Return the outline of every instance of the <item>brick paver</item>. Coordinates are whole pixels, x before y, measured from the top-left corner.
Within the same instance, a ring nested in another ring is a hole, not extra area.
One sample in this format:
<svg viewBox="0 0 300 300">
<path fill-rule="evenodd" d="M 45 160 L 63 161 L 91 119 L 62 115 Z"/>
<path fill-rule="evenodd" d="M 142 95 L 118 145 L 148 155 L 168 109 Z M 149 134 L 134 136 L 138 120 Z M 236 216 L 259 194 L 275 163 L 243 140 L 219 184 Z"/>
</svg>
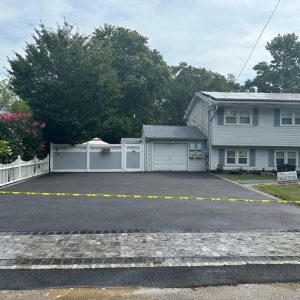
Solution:
<svg viewBox="0 0 300 300">
<path fill-rule="evenodd" d="M 128 266 L 132 267 L 147 266 L 164 266 L 224 264 L 267 263 L 300 263 L 300 231 L 246 231 L 204 232 L 131 232 L 122 231 L 113 233 L 81 232 L 68 232 L 3 233 L 0 234 L 0 268 L 26 268 L 101 267 Z"/>
</svg>

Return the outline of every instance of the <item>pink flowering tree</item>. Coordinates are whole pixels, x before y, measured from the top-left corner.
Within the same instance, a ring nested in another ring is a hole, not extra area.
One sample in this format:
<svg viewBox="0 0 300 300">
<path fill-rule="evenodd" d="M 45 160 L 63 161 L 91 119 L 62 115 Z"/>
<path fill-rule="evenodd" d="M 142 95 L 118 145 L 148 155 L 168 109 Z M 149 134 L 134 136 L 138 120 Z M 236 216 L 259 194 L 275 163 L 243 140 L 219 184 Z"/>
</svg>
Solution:
<svg viewBox="0 0 300 300">
<path fill-rule="evenodd" d="M 8 113 L 4 113 L 0 115 L 0 133 L 1 139 L 6 141 L 11 150 L 11 154 L 6 156 L 0 154 L 0 162 L 4 163 L 8 163 L 16 159 L 19 154 L 22 158 L 22 159 L 26 161 L 32 159 L 36 155 L 40 158 L 44 157 L 46 153 L 46 146 L 43 140 L 43 130 L 47 125 L 43 122 L 39 122 L 33 119 L 31 114 L 17 113 L 12 114 Z"/>
</svg>

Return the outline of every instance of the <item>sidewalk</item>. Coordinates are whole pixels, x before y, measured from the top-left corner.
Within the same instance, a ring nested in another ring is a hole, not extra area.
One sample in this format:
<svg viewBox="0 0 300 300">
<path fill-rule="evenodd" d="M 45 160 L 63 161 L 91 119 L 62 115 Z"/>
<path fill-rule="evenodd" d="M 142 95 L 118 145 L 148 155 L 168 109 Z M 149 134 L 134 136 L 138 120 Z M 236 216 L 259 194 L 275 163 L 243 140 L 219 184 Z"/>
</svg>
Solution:
<svg viewBox="0 0 300 300">
<path fill-rule="evenodd" d="M 213 266 L 259 264 L 300 264 L 300 231 L 240 231 L 206 232 L 197 231 L 189 232 L 180 231 L 160 232 L 133 232 L 129 231 L 109 232 L 95 232 L 91 231 L 73 232 L 43 232 L 21 233 L 0 233 L 0 269 L 65 269 L 108 268 L 165 267 L 188 266 Z"/>
</svg>

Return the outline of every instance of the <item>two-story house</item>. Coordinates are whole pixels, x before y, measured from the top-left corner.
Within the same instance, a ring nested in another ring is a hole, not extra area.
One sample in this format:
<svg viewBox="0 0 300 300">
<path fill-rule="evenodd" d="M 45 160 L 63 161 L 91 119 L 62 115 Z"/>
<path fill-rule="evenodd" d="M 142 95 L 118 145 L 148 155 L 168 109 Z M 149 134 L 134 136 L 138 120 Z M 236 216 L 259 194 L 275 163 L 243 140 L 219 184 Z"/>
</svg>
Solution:
<svg viewBox="0 0 300 300">
<path fill-rule="evenodd" d="M 207 142 L 207 169 L 214 170 L 221 166 L 224 170 L 241 168 L 246 169 L 263 169 L 267 170 L 276 169 L 276 165 L 288 164 L 295 165 L 300 172 L 300 94 L 280 93 L 248 93 L 198 92 L 194 96 L 186 112 L 185 117 L 188 126 L 196 126 L 208 137 Z"/>
</svg>

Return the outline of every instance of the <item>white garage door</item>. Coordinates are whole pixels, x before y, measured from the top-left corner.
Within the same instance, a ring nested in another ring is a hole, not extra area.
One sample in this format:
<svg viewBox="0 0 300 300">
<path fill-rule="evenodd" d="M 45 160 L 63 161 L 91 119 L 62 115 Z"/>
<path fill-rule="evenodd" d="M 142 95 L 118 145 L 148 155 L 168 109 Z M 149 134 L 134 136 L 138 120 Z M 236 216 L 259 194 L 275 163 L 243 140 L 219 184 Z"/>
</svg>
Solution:
<svg viewBox="0 0 300 300">
<path fill-rule="evenodd" d="M 179 171 L 187 171 L 187 143 L 154 143 L 153 148 L 154 146 L 153 157 L 153 170 L 163 170 L 168 171 L 166 170 Z"/>
</svg>

